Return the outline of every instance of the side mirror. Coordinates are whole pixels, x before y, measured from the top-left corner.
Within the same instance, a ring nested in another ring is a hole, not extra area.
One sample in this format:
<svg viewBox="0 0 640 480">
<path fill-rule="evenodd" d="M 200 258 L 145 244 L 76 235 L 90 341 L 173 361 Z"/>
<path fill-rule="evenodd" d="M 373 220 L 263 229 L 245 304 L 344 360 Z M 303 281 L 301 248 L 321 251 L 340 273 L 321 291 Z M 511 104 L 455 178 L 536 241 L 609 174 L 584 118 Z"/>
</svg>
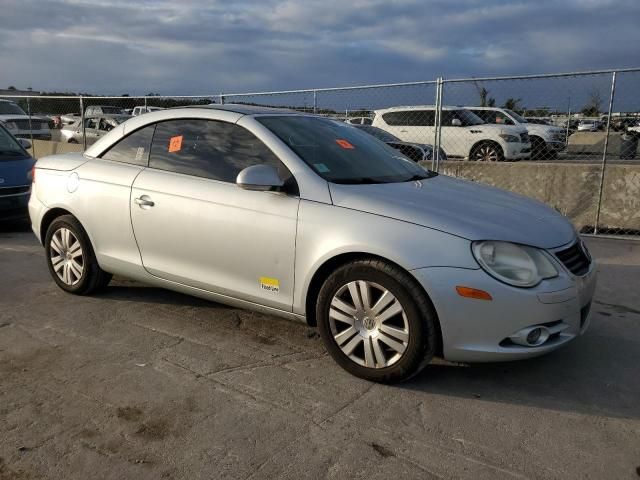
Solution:
<svg viewBox="0 0 640 480">
<path fill-rule="evenodd" d="M 455 118 L 451 120 L 451 126 L 460 127 L 462 126 L 462 122 L 457 118 Z"/>
<path fill-rule="evenodd" d="M 30 149 L 32 147 L 32 143 L 28 140 L 23 138 L 18 139 L 18 140 L 21 146 L 26 150 Z"/>
<path fill-rule="evenodd" d="M 236 184 L 243 189 L 257 191 L 280 191 L 284 185 L 284 181 L 279 176 L 276 168 L 270 165 L 253 165 L 242 170 L 238 175 L 236 179 Z"/>
</svg>

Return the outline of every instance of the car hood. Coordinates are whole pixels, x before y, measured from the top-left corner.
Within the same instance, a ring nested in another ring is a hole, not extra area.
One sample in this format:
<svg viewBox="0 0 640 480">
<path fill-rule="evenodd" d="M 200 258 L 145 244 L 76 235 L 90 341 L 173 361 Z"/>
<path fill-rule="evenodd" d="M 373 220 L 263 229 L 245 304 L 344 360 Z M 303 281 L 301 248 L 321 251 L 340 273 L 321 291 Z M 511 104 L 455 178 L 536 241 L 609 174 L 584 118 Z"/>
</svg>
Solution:
<svg viewBox="0 0 640 480">
<path fill-rule="evenodd" d="M 0 156 L 0 188 L 26 185 L 31 183 L 30 173 L 32 168 L 35 163 L 34 159 L 27 155 L 23 155 L 25 156 L 9 160 L 5 157 Z"/>
<path fill-rule="evenodd" d="M 514 242 L 542 248 L 554 248 L 571 242 L 576 236 L 574 228 L 566 218 L 541 202 L 499 189 L 441 175 L 417 182 L 353 185 L 329 184 L 333 203 L 337 206 L 383 216 L 432 228 L 471 240 L 497 240 Z"/>
</svg>

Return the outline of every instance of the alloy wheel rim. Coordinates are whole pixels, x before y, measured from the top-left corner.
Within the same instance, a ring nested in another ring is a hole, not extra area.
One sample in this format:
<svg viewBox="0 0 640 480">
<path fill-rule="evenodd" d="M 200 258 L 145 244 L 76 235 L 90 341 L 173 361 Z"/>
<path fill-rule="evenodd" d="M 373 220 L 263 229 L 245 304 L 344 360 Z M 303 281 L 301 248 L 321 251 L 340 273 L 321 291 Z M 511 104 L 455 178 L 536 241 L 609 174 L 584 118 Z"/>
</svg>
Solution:
<svg viewBox="0 0 640 480">
<path fill-rule="evenodd" d="M 388 367 L 400 360 L 407 349 L 409 338 L 409 325 L 405 311 L 398 299 L 387 289 L 375 283 L 363 280 L 355 280 L 340 287 L 332 299 L 329 311 L 329 323 L 334 340 L 343 353 L 350 359 L 361 366 L 378 369 Z"/>
<path fill-rule="evenodd" d="M 497 161 L 498 157 L 497 151 L 493 147 L 489 146 L 483 146 L 478 149 L 476 155 L 476 159 L 482 161 Z"/>
<path fill-rule="evenodd" d="M 78 239 L 72 231 L 67 228 L 62 227 L 55 231 L 51 239 L 50 246 L 50 260 L 54 271 L 60 280 L 65 284 L 69 286 L 76 285 L 82 277 L 84 270 L 84 261 L 83 250 Z"/>
</svg>

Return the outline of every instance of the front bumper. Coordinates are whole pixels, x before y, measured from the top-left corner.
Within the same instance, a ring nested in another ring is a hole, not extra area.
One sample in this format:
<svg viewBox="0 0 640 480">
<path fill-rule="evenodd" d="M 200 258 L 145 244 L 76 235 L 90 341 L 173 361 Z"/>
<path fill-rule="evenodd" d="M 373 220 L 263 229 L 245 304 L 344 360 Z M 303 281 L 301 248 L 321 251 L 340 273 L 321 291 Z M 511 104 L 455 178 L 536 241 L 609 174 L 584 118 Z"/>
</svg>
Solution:
<svg viewBox="0 0 640 480">
<path fill-rule="evenodd" d="M 434 267 L 415 270 L 411 272 L 423 286 L 431 298 L 439 317 L 443 340 L 443 355 L 446 360 L 461 362 L 480 362 L 503 361 L 531 358 L 553 351 L 585 332 L 589 325 L 591 304 L 596 284 L 595 262 L 592 262 L 588 273 L 582 277 L 576 277 L 564 270 L 558 278 L 544 281 L 536 287 L 529 289 L 512 287 L 495 280 L 481 269 L 474 270 L 448 267 Z M 525 328 L 537 325 L 547 325 L 555 333 L 542 345 L 535 347 L 517 345 L 508 338 Z M 492 294 L 492 301 L 472 299 L 459 296 L 454 288 L 459 285 L 484 290 Z"/>
<path fill-rule="evenodd" d="M 520 143 L 513 143 L 511 144 L 506 144 L 506 147 L 504 147 L 504 153 L 505 159 L 510 160 L 519 160 L 526 159 L 530 158 L 531 152 L 531 143 L 524 144 Z"/>
</svg>

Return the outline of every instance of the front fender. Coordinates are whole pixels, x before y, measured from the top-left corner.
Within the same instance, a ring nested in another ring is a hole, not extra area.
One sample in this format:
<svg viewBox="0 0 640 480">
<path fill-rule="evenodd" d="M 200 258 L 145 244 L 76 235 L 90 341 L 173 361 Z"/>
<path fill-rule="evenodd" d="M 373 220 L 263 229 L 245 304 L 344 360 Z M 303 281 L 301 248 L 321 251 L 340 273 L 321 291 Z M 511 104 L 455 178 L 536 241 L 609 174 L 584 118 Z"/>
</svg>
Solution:
<svg viewBox="0 0 640 480">
<path fill-rule="evenodd" d="M 301 201 L 299 212 L 296 245 L 296 256 L 293 312 L 304 316 L 306 300 L 312 280 L 322 265 L 338 256 L 346 254 L 367 254 L 387 259 L 408 271 L 425 267 L 444 266 L 464 268 L 478 268 L 477 261 L 472 257 L 469 240 L 439 231 L 403 221 L 328 204 L 305 201 Z"/>
</svg>

